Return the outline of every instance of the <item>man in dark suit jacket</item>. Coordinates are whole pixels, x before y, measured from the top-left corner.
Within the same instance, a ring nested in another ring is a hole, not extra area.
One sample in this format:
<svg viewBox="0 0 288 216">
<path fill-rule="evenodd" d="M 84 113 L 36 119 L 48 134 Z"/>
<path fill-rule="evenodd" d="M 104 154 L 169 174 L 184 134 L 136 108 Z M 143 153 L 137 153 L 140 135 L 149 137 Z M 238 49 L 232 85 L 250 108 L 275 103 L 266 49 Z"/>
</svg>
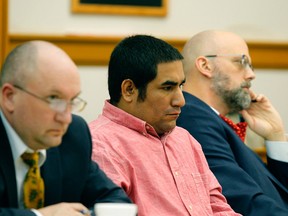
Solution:
<svg viewBox="0 0 288 216">
<path fill-rule="evenodd" d="M 181 114 L 177 121 L 177 125 L 185 128 L 198 140 L 202 147 L 210 167 L 223 188 L 223 193 L 234 210 L 246 216 L 281 216 L 288 215 L 288 161 L 287 157 L 288 143 L 284 133 L 284 128 L 281 118 L 265 96 L 256 94 L 250 90 L 251 82 L 255 77 L 251 64 L 248 48 L 244 40 L 231 32 L 211 31 L 204 31 L 194 36 L 186 44 L 183 49 L 184 63 L 184 69 L 186 76 L 186 82 L 183 89 L 186 103 L 182 109 Z M 231 112 L 240 112 L 252 130 L 265 138 L 267 147 L 267 167 L 255 153 L 246 146 L 237 134 L 219 115 L 220 114 L 224 116 Z"/>
<path fill-rule="evenodd" d="M 45 216 L 54 215 L 70 216 L 82 214 L 90 215 L 89 210 L 93 209 L 94 203 L 105 202 L 131 202 L 124 191 L 112 182 L 91 158 L 92 144 L 89 130 L 86 123 L 81 117 L 71 114 L 71 111 L 78 111 L 84 108 L 85 102 L 78 97 L 80 90 L 80 78 L 75 64 L 61 49 L 47 42 L 41 41 L 32 41 L 19 46 L 9 54 L 3 66 L 0 82 L 1 88 L 0 135 L 0 216 L 17 215 L 41 215 Z M 21 159 L 21 154 L 27 151 L 38 152 L 40 156 L 41 174 L 45 186 L 44 207 L 37 209 L 23 209 L 23 190 L 22 186 L 25 175 L 23 171 L 28 169 Z"/>
</svg>

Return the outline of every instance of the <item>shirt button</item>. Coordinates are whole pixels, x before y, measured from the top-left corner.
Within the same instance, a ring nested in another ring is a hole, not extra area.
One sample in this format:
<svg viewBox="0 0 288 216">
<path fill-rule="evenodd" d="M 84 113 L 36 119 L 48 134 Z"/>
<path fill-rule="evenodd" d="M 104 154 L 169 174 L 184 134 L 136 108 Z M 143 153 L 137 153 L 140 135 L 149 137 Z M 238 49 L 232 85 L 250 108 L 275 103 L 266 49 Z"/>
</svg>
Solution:
<svg viewBox="0 0 288 216">
<path fill-rule="evenodd" d="M 189 205 L 189 208 L 191 212 L 192 210 L 192 205 Z"/>
<path fill-rule="evenodd" d="M 179 175 L 177 171 L 175 171 L 174 175 L 175 173 L 175 176 L 178 176 Z"/>
</svg>

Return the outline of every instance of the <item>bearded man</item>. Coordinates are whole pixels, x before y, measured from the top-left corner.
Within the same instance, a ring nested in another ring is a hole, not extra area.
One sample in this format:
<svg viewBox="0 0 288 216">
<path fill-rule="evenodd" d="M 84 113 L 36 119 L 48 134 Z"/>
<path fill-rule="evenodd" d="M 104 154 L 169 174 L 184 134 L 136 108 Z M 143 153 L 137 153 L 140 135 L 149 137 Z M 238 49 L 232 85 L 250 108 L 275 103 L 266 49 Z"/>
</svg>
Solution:
<svg viewBox="0 0 288 216">
<path fill-rule="evenodd" d="M 186 128 L 198 141 L 202 147 L 210 168 L 222 186 L 223 192 L 228 202 L 235 211 L 246 216 L 281 216 L 288 215 L 288 144 L 281 118 L 275 109 L 264 95 L 254 93 L 250 88 L 251 82 L 255 77 L 247 44 L 242 38 L 231 32 L 209 30 L 195 34 L 185 45 L 182 53 L 184 58 L 184 70 L 186 77 L 186 82 L 183 88 L 183 92 L 186 103 L 177 121 L 177 125 Z M 243 141 L 245 137 L 245 128 L 246 124 L 255 132 L 265 139 L 267 151 L 267 166 L 262 161 Z M 238 112 L 244 118 L 240 125 L 234 124 L 223 116 L 234 112 Z"/>
</svg>

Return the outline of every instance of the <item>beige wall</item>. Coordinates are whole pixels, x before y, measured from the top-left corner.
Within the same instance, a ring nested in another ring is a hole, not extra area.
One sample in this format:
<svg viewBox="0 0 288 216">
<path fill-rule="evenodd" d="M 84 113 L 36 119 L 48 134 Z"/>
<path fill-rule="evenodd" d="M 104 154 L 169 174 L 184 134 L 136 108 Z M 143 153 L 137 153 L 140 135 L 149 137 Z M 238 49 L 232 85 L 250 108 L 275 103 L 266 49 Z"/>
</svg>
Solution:
<svg viewBox="0 0 288 216">
<path fill-rule="evenodd" d="M 286 28 L 288 17 L 286 10 L 288 7 L 288 0 L 277 0 L 277 5 L 275 2 L 267 0 L 243 0 L 239 2 L 228 0 L 217 1 L 205 0 L 200 1 L 186 0 L 168 0 L 169 4 L 169 11 L 167 17 L 152 17 L 82 14 L 72 14 L 70 8 L 70 0 L 31 0 L 27 1 L 19 0 L 9 0 L 9 24 L 8 28 L 10 34 L 48 34 L 63 35 L 70 34 L 116 36 L 127 35 L 138 33 L 150 34 L 164 38 L 177 38 L 186 39 L 198 32 L 207 29 L 222 29 L 232 31 L 239 34 L 248 41 L 265 41 L 288 42 L 288 28 Z M 88 101 L 88 106 L 81 114 L 88 122 L 97 117 L 101 111 L 105 98 L 108 98 L 107 83 L 107 67 L 85 66 L 80 66 L 79 69 L 81 75 L 83 90 L 82 96 Z M 288 103 L 286 92 L 288 93 L 288 69 L 280 70 L 265 70 L 256 68 L 256 74 L 257 78 L 254 82 L 253 89 L 257 92 L 266 94 L 273 102 L 283 117 L 288 132 L 288 113 L 286 110 Z"/>
<path fill-rule="evenodd" d="M 239 1 L 223 0 L 219 1 L 203 0 L 199 1 L 193 0 L 168 0 L 168 15 L 164 17 L 121 16 L 81 14 L 72 14 L 70 8 L 70 0 L 9 0 L 10 9 L 9 18 L 10 22 L 9 27 L 11 33 L 40 33 L 49 34 L 53 33 L 58 34 L 75 34 L 114 35 L 124 35 L 136 33 L 146 33 L 164 37 L 174 37 L 185 38 L 189 37 L 193 34 L 204 29 L 217 28 L 229 30 L 236 32 L 248 40 L 288 40 L 288 31 L 287 24 L 288 16 L 287 12 L 288 4 L 287 0 L 278 0 L 274 2 L 270 0 L 245 0 Z"/>
</svg>

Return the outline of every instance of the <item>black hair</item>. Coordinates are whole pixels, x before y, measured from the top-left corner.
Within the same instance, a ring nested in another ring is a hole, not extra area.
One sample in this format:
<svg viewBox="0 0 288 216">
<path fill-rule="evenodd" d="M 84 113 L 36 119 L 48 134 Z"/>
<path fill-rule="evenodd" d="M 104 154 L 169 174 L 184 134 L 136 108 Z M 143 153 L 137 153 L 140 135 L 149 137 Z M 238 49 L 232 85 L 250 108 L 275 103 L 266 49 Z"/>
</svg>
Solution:
<svg viewBox="0 0 288 216">
<path fill-rule="evenodd" d="M 147 35 L 135 35 L 126 38 L 121 41 L 114 49 L 111 55 L 109 63 L 108 72 L 108 85 L 110 97 L 110 102 L 115 105 L 120 101 L 121 95 L 121 86 L 122 82 L 126 79 L 131 79 L 138 90 L 139 94 L 138 99 L 144 101 L 146 96 L 146 92 L 147 84 L 157 77 L 157 68 L 158 64 L 171 62 L 183 59 L 181 53 L 175 48 L 166 42 L 160 39 Z"/>
</svg>

